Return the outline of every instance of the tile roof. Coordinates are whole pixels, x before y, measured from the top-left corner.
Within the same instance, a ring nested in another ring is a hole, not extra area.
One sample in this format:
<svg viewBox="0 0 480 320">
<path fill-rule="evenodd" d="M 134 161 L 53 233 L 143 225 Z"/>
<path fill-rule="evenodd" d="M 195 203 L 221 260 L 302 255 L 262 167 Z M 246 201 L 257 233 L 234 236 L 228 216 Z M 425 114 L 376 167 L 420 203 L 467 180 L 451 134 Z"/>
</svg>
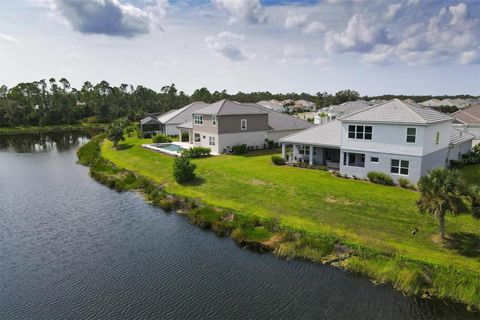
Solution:
<svg viewBox="0 0 480 320">
<path fill-rule="evenodd" d="M 223 99 L 198 110 L 196 113 L 206 115 L 231 115 L 254 114 L 265 114 L 267 113 L 265 108 L 259 109 L 257 105 L 253 103 L 240 103 L 232 101 L 225 99 Z"/>
<path fill-rule="evenodd" d="M 341 142 L 341 122 L 338 120 L 334 120 L 321 125 L 315 125 L 310 128 L 284 137 L 279 140 L 281 142 L 290 143 L 294 143 L 312 145 L 323 146 L 336 148 L 340 148 Z"/>
<path fill-rule="evenodd" d="M 451 128 L 450 133 L 450 144 L 452 145 L 456 145 L 464 142 L 471 141 L 475 139 L 475 136 L 457 129 L 453 128 Z"/>
<path fill-rule="evenodd" d="M 468 124 L 480 124 L 480 104 L 475 105 L 462 110 L 460 110 L 452 114 L 453 117 L 461 122 Z"/>
<path fill-rule="evenodd" d="M 251 104 L 268 114 L 268 125 L 270 130 L 278 131 L 283 130 L 303 130 L 311 127 L 314 125 L 307 121 L 294 117 L 285 113 L 277 112 L 267 108 L 267 107 L 256 104 Z"/>
<path fill-rule="evenodd" d="M 379 104 L 351 114 L 343 117 L 341 121 L 352 122 L 383 123 L 398 123 L 425 124 L 453 120 L 451 116 L 434 110 L 430 108 L 421 106 L 416 104 L 407 103 L 398 99 L 395 99 Z"/>
<path fill-rule="evenodd" d="M 161 123 L 166 124 L 180 124 L 192 120 L 192 114 L 196 111 L 209 105 L 204 102 L 194 102 L 179 109 L 172 110 L 159 116 L 158 119 Z"/>
</svg>

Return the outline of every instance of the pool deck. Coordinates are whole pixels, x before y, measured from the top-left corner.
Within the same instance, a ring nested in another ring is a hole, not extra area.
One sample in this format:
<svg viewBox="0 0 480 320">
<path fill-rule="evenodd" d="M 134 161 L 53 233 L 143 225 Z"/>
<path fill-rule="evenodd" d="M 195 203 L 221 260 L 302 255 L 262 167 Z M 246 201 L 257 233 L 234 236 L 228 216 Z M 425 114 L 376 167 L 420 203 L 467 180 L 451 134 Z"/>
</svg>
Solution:
<svg viewBox="0 0 480 320">
<path fill-rule="evenodd" d="M 142 147 L 153 151 L 162 153 L 174 156 L 179 156 L 182 155 L 178 152 L 159 148 L 158 145 L 167 145 L 171 144 L 176 145 L 184 149 L 189 149 L 196 146 L 187 142 L 169 142 L 167 143 L 160 143 L 155 145 L 157 145 L 156 147 L 153 143 L 151 144 L 142 144 Z M 213 155 L 218 155 L 215 153 L 210 153 Z"/>
</svg>

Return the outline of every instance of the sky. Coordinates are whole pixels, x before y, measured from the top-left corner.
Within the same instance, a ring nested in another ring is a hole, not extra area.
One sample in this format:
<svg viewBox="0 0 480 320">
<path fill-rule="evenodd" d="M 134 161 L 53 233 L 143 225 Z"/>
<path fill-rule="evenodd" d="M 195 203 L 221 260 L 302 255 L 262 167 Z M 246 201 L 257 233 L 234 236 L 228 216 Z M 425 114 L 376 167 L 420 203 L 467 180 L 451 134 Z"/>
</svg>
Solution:
<svg viewBox="0 0 480 320">
<path fill-rule="evenodd" d="M 480 0 L 449 1 L 435 0 L 181 0 L 0 0 L 0 83 L 10 87 L 20 82 L 66 77 L 74 87 L 80 87 L 84 81 L 98 82 L 104 79 L 113 85 L 124 83 L 147 86 L 155 90 L 174 83 L 178 89 L 191 94 L 196 88 L 206 87 L 213 91 L 226 89 L 229 93 L 258 91 L 283 92 L 334 92 L 344 89 L 358 90 L 362 95 L 401 94 L 467 94 L 480 95 Z"/>
</svg>

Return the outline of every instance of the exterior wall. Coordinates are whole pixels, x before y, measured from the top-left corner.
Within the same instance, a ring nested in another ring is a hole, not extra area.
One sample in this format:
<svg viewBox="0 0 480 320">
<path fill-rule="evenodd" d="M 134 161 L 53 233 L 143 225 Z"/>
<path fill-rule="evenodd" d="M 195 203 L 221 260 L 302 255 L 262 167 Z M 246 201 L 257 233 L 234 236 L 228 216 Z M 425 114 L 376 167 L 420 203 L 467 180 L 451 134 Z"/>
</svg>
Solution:
<svg viewBox="0 0 480 320">
<path fill-rule="evenodd" d="M 466 132 L 475 136 L 477 138 L 475 139 L 480 139 L 480 125 L 468 125 L 467 128 Z"/>
<path fill-rule="evenodd" d="M 415 156 L 399 154 L 391 154 L 376 152 L 368 152 L 352 149 L 346 149 L 342 148 L 340 155 L 340 172 L 349 176 L 355 176 L 363 178 L 367 178 L 368 171 L 376 171 L 383 172 L 390 175 L 397 182 L 399 177 L 403 177 L 408 179 L 413 183 L 417 183 L 421 176 L 422 162 L 422 156 Z M 344 153 L 365 153 L 365 167 L 358 167 L 348 166 L 348 159 L 345 166 L 344 163 Z M 409 161 L 409 172 L 408 176 L 406 175 L 394 174 L 390 173 L 392 159 L 403 160 Z M 374 164 L 371 160 L 371 157 L 379 157 L 379 162 Z"/>
<path fill-rule="evenodd" d="M 219 134 L 219 125 L 218 120 L 219 116 L 217 119 L 217 124 L 215 127 L 212 123 L 212 115 L 203 115 L 203 124 L 201 125 L 194 124 L 193 117 L 192 115 L 193 130 L 199 132 L 215 134 Z"/>
<path fill-rule="evenodd" d="M 468 141 L 461 144 L 458 144 L 448 150 L 448 159 L 451 160 L 456 160 L 460 159 L 462 154 L 468 153 L 472 148 L 472 141 Z"/>
<path fill-rule="evenodd" d="M 218 149 L 218 153 L 222 153 L 225 149 L 230 148 L 237 145 L 245 144 L 250 147 L 257 148 L 262 148 L 264 147 L 266 132 L 264 131 L 250 132 L 246 132 L 235 133 L 219 134 L 219 140 L 217 145 Z"/>
<path fill-rule="evenodd" d="M 431 153 L 427 155 L 423 156 L 422 161 L 421 172 L 421 176 L 425 175 L 431 170 L 438 167 L 444 167 L 448 165 L 447 156 L 448 158 L 448 147 Z"/>
<path fill-rule="evenodd" d="M 425 131 L 423 143 L 423 155 L 427 155 L 449 147 L 450 139 L 451 122 L 447 121 L 445 122 L 431 124 L 425 128 Z M 439 133 L 439 142 L 440 143 L 436 144 L 436 137 L 438 131 Z"/>
<path fill-rule="evenodd" d="M 174 136 L 178 135 L 178 130 L 177 126 L 180 124 L 167 124 L 163 126 L 164 128 L 163 134 Z"/>
<path fill-rule="evenodd" d="M 219 136 L 218 134 L 210 133 L 195 131 L 193 130 L 191 138 L 194 145 L 197 146 L 207 147 L 211 149 L 212 153 L 214 153 L 219 154 L 221 150 L 219 147 Z M 214 137 L 215 139 L 215 146 L 211 146 L 209 143 L 210 139 L 210 137 Z M 195 142 L 195 133 L 199 133 L 200 135 L 200 142 Z"/>
<path fill-rule="evenodd" d="M 237 133 L 265 131 L 268 130 L 268 114 L 256 114 L 254 115 L 226 115 L 218 116 L 218 133 L 222 134 Z M 241 120 L 246 118 L 247 122 L 247 130 L 241 130 Z M 204 127 L 205 125 L 205 119 L 204 121 Z"/>
</svg>

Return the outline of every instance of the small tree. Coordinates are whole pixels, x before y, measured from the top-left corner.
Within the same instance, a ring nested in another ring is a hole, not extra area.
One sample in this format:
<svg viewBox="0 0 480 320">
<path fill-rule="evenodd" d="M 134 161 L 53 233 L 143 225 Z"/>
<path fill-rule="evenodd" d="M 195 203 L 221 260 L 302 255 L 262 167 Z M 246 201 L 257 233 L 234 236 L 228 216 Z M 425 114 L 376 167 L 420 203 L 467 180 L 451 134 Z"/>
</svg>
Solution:
<svg viewBox="0 0 480 320">
<path fill-rule="evenodd" d="M 457 214 L 463 212 L 466 208 L 464 200 L 465 189 L 464 184 L 459 171 L 442 168 L 430 170 L 427 175 L 422 177 L 418 184 L 420 195 L 420 199 L 416 202 L 421 213 L 428 213 L 434 216 L 439 221 L 439 232 L 441 240 L 445 238 L 445 217 L 446 213 Z"/>
<path fill-rule="evenodd" d="M 113 142 L 113 147 L 118 149 L 118 145 L 119 141 L 124 141 L 125 139 L 124 134 L 124 130 L 128 124 L 128 120 L 122 118 L 116 120 L 111 123 L 107 130 L 107 138 L 111 141 Z"/>
<path fill-rule="evenodd" d="M 194 180 L 196 177 L 195 171 L 196 167 L 196 165 L 192 163 L 191 162 L 189 158 L 185 156 L 181 156 L 174 159 L 173 172 L 174 177 L 177 182 L 180 183 L 185 183 Z"/>
</svg>

